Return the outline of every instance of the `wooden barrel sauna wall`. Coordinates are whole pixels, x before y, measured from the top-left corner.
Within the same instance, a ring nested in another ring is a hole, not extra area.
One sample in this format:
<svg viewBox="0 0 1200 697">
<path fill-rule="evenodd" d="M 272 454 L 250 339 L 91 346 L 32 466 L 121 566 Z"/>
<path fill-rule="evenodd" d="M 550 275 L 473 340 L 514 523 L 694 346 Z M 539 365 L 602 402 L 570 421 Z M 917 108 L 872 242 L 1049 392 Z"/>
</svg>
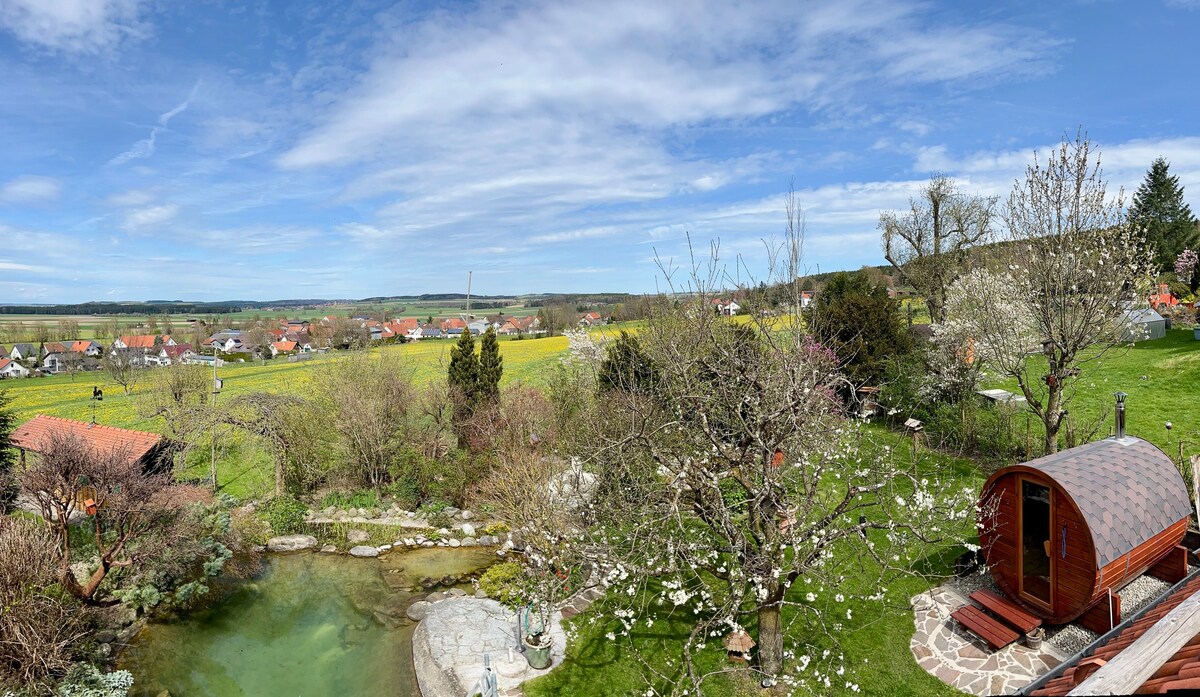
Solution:
<svg viewBox="0 0 1200 697">
<path fill-rule="evenodd" d="M 1070 623 L 1111 590 L 1115 592 L 1162 559 L 1183 539 L 1191 511 L 1185 483 L 1172 460 L 1162 450 L 1143 440 L 1127 436 L 1118 428 L 1119 437 L 1112 437 L 999 470 L 986 481 L 981 494 L 979 522 L 981 549 L 997 584 L 1008 597 L 1050 624 Z"/>
</svg>

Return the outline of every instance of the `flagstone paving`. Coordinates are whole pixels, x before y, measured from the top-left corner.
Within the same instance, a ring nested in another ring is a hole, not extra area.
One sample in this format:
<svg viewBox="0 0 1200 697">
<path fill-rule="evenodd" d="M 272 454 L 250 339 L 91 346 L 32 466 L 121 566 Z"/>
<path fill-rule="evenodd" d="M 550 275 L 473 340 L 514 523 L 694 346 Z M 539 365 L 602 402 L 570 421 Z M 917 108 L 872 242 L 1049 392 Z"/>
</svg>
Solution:
<svg viewBox="0 0 1200 697">
<path fill-rule="evenodd" d="M 1020 641 L 994 652 L 981 640 L 961 629 L 951 617 L 951 613 L 969 602 L 966 597 L 950 586 L 943 586 L 913 597 L 911 601 L 914 612 L 915 633 L 910 642 L 912 653 L 922 668 L 944 682 L 956 688 L 975 695 L 1012 694 L 1052 669 L 1066 658 L 1051 643 L 1043 641 L 1041 650 L 1031 650 Z"/>
</svg>

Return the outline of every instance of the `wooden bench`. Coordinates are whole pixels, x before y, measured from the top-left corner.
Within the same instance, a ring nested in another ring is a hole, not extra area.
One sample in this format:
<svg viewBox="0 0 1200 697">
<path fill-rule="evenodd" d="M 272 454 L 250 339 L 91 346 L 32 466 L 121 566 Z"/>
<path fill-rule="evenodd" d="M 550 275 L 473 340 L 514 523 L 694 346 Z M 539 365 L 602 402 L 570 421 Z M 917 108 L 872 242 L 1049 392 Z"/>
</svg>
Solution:
<svg viewBox="0 0 1200 697">
<path fill-rule="evenodd" d="M 1041 625 L 1042 620 L 1003 597 L 987 589 L 982 589 L 969 594 L 970 599 L 1001 619 L 1012 627 L 1025 634 L 1029 633 Z"/>
<path fill-rule="evenodd" d="M 1011 644 L 1019 638 L 1019 634 L 979 608 L 973 605 L 967 605 L 950 614 L 959 624 L 984 640 L 994 651 Z"/>
</svg>

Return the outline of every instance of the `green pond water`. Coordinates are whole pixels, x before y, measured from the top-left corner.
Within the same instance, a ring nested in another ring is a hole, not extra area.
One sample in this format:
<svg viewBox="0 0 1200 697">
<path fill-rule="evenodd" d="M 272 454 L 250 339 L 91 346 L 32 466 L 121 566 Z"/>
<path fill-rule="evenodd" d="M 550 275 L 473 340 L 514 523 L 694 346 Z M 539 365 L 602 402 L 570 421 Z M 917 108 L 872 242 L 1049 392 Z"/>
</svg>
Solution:
<svg viewBox="0 0 1200 697">
<path fill-rule="evenodd" d="M 422 577 L 462 576 L 482 569 L 497 559 L 489 548 L 451 549 L 434 548 L 395 553 L 377 560 L 305 553 L 270 557 L 264 573 L 254 580 L 238 583 L 217 602 L 176 622 L 149 624 L 122 654 L 118 666 L 133 673 L 136 683 L 131 695 L 153 697 L 168 689 L 172 697 L 407 697 L 419 695 L 412 664 L 411 639 L 415 626 L 404 619 L 404 609 L 428 593 L 414 588 Z"/>
</svg>

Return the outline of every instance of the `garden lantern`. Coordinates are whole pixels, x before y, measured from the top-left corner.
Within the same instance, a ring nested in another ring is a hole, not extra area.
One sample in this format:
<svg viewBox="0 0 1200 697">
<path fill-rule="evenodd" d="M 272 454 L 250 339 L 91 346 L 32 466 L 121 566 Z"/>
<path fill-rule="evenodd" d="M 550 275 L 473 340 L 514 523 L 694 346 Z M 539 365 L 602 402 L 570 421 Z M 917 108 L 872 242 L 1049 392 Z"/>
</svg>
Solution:
<svg viewBox="0 0 1200 697">
<path fill-rule="evenodd" d="M 743 662 L 747 660 L 750 651 L 756 645 L 754 641 L 745 630 L 739 628 L 725 637 L 723 644 L 727 650 L 729 659 L 734 661 Z"/>
</svg>

